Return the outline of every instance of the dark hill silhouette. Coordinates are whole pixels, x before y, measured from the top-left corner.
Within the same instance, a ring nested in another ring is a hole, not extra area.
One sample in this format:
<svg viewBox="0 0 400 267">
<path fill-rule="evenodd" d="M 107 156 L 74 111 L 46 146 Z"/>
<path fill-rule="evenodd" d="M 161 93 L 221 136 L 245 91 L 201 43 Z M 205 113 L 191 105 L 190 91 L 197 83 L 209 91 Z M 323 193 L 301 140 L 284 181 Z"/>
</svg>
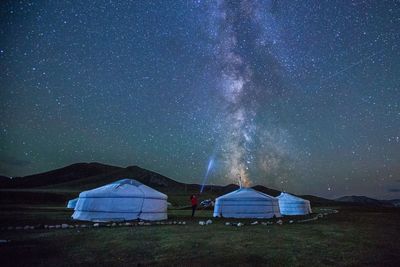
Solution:
<svg viewBox="0 0 400 267">
<path fill-rule="evenodd" d="M 11 178 L 9 177 L 0 175 L 0 185 L 7 184 L 10 182 Z"/>
<path fill-rule="evenodd" d="M 3 179 L 0 178 L 1 188 L 9 190 L 6 193 L 3 189 L 3 197 L 6 201 L 11 198 L 15 199 L 25 192 L 29 192 L 31 195 L 30 199 L 35 200 L 35 194 L 42 194 L 44 199 L 46 194 L 61 194 L 65 200 L 76 196 L 79 192 L 101 186 L 123 178 L 131 178 L 158 190 L 164 193 L 172 195 L 185 201 L 188 194 L 194 193 L 199 194 L 201 185 L 197 184 L 187 184 L 179 182 L 152 171 L 141 168 L 137 166 L 121 167 L 107 165 L 93 162 L 95 163 L 80 163 L 74 164 L 58 169 L 38 174 L 10 179 L 6 177 Z M 214 198 L 227 193 L 237 190 L 240 186 L 233 184 L 229 184 L 225 186 L 217 185 L 205 185 L 202 198 Z M 265 193 L 272 196 L 280 195 L 280 191 L 260 185 L 255 185 L 254 189 Z M 334 201 L 312 196 L 304 196 L 314 204 L 323 205 L 327 203 L 335 203 Z M 54 201 L 61 199 L 57 196 Z"/>
<path fill-rule="evenodd" d="M 346 196 L 335 199 L 335 200 L 339 202 L 345 203 L 350 205 L 369 206 L 384 206 L 388 207 L 397 206 L 394 204 L 396 203 L 389 200 L 379 200 L 363 196 Z"/>
<path fill-rule="evenodd" d="M 122 168 L 113 166 L 92 162 L 94 163 L 78 163 L 70 165 L 65 167 L 42 173 L 21 177 L 15 177 L 9 180 L 3 184 L 2 188 L 29 188 L 49 185 L 53 185 L 65 182 L 70 181 L 81 179 L 87 177 L 113 172 Z"/>
<path fill-rule="evenodd" d="M 311 203 L 311 205 L 337 205 L 338 203 L 336 201 L 320 197 L 311 195 L 300 195 L 300 197 L 309 200 Z"/>
<path fill-rule="evenodd" d="M 258 191 L 262 192 L 271 196 L 275 196 L 274 197 L 278 196 L 281 192 L 277 190 L 268 188 L 264 186 L 260 185 L 257 185 L 252 188 Z"/>
<path fill-rule="evenodd" d="M 21 177 L 16 177 L 10 180 L 7 176 L 0 180 L 1 188 L 16 189 L 58 189 L 74 191 L 80 191 L 107 184 L 123 178 L 130 178 L 135 179 L 147 185 L 157 189 L 163 189 L 160 191 L 171 191 L 178 190 L 199 191 L 200 186 L 181 183 L 155 172 L 144 169 L 137 166 L 129 166 L 125 168 L 97 163 L 77 163 L 62 168 L 42 173 Z"/>
<path fill-rule="evenodd" d="M 224 194 L 231 192 L 235 190 L 239 189 L 239 186 L 235 184 L 229 184 L 227 185 L 222 187 L 221 190 L 221 195 Z"/>
<path fill-rule="evenodd" d="M 126 168 L 119 168 L 112 172 L 109 172 L 93 176 L 90 176 L 59 184 L 47 186 L 46 188 L 61 188 L 73 190 L 85 190 L 104 185 L 115 181 L 120 179 L 127 178 L 131 178 L 136 180 L 140 182 L 163 192 L 173 191 L 178 190 L 183 190 L 185 186 L 183 183 L 180 183 L 173 180 L 160 174 L 141 168 L 137 166 L 130 166 Z"/>
</svg>

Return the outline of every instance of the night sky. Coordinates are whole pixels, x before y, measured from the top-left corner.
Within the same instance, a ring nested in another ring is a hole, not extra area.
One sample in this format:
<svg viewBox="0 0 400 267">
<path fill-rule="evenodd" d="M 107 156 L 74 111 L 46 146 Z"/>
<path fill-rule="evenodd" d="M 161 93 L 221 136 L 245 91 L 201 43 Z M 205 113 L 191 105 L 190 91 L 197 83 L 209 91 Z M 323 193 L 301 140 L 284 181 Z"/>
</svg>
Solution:
<svg viewBox="0 0 400 267">
<path fill-rule="evenodd" d="M 208 184 L 238 183 L 239 176 L 244 185 L 260 184 L 296 193 L 335 197 L 355 194 L 381 198 L 400 198 L 400 1 L 336 1 L 332 0 L 298 1 L 290 0 L 260 1 L 21 1 L 10 0 L 0 2 L 0 174 L 18 176 L 42 172 L 79 162 L 98 162 L 121 166 L 138 165 L 183 182 L 202 183 L 208 164 L 211 166 Z"/>
</svg>

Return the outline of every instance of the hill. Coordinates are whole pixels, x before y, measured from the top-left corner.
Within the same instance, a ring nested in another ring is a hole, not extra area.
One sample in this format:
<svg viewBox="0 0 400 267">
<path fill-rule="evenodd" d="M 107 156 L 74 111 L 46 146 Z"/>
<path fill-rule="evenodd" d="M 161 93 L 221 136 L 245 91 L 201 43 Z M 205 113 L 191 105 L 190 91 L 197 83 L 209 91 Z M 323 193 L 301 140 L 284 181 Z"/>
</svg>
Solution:
<svg viewBox="0 0 400 267">
<path fill-rule="evenodd" d="M 11 179 L 6 179 L 2 178 L 0 181 L 2 188 L 29 188 L 41 186 L 60 184 L 60 183 L 78 180 L 83 178 L 114 172 L 122 168 L 98 163 L 78 163 L 70 165 L 65 167 L 42 173 L 21 177 L 15 177 Z"/>
<path fill-rule="evenodd" d="M 334 200 L 332 200 L 316 196 L 310 195 L 301 195 L 299 196 L 310 201 L 312 205 L 322 206 L 320 205 L 328 206 L 336 205 L 339 203 Z"/>
<path fill-rule="evenodd" d="M 2 185 L 5 185 L 9 183 L 11 179 L 10 177 L 0 175 L 0 186 L 3 187 L 5 187 Z"/>
<path fill-rule="evenodd" d="M 154 172 L 135 166 L 130 166 L 125 168 L 97 163 L 77 163 L 58 169 L 42 173 L 21 177 L 17 177 L 10 179 L 7 177 L 0 179 L 0 181 L 2 188 L 17 189 L 58 189 L 80 191 L 109 183 L 122 178 L 131 177 L 149 186 L 157 188 L 168 188 L 173 189 L 186 187 L 183 183 L 177 182 L 169 178 Z"/>
<path fill-rule="evenodd" d="M 376 206 L 389 207 L 396 206 L 396 200 L 391 200 L 393 201 L 387 200 L 379 200 L 371 198 L 364 196 L 345 196 L 335 199 L 335 200 L 339 202 L 355 205 L 366 206 Z"/>
<path fill-rule="evenodd" d="M 137 166 L 128 166 L 130 167 L 122 168 L 118 167 L 115 171 L 107 172 L 81 178 L 54 185 L 49 185 L 45 188 L 60 188 L 72 190 L 78 190 L 82 191 L 107 184 L 123 178 L 131 178 L 156 189 L 165 192 L 179 190 L 184 190 L 185 184 L 177 182 L 167 177 L 157 173 L 141 168 Z"/>
<path fill-rule="evenodd" d="M 122 167 L 112 166 L 94 162 L 95 163 L 77 163 L 58 169 L 42 173 L 10 179 L 6 177 L 0 180 L 0 184 L 3 189 L 0 199 L 2 203 L 8 203 L 13 202 L 24 203 L 29 200 L 29 203 L 44 202 L 62 202 L 75 197 L 82 191 L 101 186 L 123 178 L 132 178 L 153 188 L 169 195 L 171 202 L 175 205 L 185 205 L 189 194 L 200 193 L 201 184 L 187 184 L 179 182 L 155 172 L 141 168 L 137 166 Z M 233 191 L 239 188 L 238 185 L 230 184 L 225 186 L 215 185 L 205 185 L 201 198 L 214 198 Z M 312 205 L 323 205 L 334 202 L 326 199 L 313 196 L 303 196 L 310 201 Z M 254 189 L 273 196 L 279 195 L 280 191 L 260 185 L 255 185 Z"/>
<path fill-rule="evenodd" d="M 282 192 L 274 189 L 271 189 L 261 185 L 257 185 L 253 187 L 253 189 L 275 197 L 279 195 Z"/>
</svg>

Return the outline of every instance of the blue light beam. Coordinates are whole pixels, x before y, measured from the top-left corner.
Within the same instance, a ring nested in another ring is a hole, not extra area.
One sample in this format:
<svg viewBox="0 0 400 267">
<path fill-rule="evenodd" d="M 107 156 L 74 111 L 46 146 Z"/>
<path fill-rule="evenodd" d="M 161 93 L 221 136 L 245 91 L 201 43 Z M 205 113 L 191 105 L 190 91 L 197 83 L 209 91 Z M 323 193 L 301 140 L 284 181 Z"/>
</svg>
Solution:
<svg viewBox="0 0 400 267">
<path fill-rule="evenodd" d="M 209 161 L 208 164 L 207 169 L 205 175 L 203 179 L 203 181 L 200 191 L 200 195 L 203 192 L 206 181 L 207 182 L 210 171 L 212 168 L 214 164 L 214 157 L 212 156 Z"/>
</svg>

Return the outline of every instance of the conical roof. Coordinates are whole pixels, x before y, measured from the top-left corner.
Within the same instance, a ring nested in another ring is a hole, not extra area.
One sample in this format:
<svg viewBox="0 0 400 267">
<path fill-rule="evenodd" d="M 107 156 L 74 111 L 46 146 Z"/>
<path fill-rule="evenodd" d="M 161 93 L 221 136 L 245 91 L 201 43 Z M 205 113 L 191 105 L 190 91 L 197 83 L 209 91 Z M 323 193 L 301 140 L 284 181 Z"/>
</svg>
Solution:
<svg viewBox="0 0 400 267">
<path fill-rule="evenodd" d="M 290 194 L 285 192 L 283 192 L 277 197 L 280 201 L 297 202 L 305 202 L 310 203 L 310 201 L 296 196 Z"/>
<path fill-rule="evenodd" d="M 255 190 L 251 188 L 241 188 L 234 191 L 219 197 L 216 200 L 238 199 L 242 199 L 242 200 L 246 199 L 250 200 L 255 199 L 266 199 L 275 200 L 275 198 L 259 191 Z"/>
<path fill-rule="evenodd" d="M 103 186 L 91 190 L 85 191 L 80 193 L 79 198 L 91 197 L 139 197 L 152 198 L 167 199 L 166 195 L 137 181 L 133 179 L 125 178 Z"/>
</svg>

